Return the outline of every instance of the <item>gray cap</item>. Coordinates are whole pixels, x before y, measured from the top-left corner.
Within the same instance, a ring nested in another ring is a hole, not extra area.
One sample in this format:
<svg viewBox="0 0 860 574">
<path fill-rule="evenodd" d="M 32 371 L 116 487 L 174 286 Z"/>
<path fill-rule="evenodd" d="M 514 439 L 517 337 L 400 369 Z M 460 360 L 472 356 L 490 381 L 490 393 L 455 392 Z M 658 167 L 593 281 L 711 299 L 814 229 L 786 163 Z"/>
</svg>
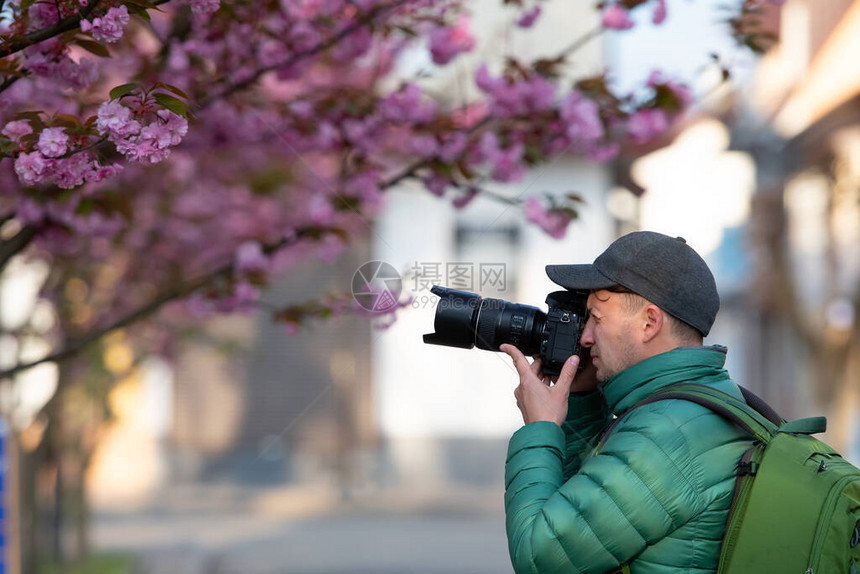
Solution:
<svg viewBox="0 0 860 574">
<path fill-rule="evenodd" d="M 640 295 L 675 317 L 697 329 L 704 335 L 708 334 L 718 312 L 720 303 L 714 278 L 706 263 L 681 237 L 674 238 L 648 230 L 628 234 L 615 241 L 591 264 L 567 265 L 548 265 L 545 270 L 552 281 L 570 290 L 596 290 L 622 286 Z"/>
</svg>

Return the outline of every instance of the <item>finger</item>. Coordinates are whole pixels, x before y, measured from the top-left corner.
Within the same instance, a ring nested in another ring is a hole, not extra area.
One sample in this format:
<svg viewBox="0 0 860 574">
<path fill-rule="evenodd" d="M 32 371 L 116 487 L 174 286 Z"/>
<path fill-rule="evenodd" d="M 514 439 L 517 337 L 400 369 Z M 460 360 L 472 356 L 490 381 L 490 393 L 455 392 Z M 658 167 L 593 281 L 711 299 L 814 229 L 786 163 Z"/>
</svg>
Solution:
<svg viewBox="0 0 860 574">
<path fill-rule="evenodd" d="M 559 375 L 554 389 L 558 389 L 557 392 L 567 394 L 570 392 L 570 388 L 577 372 L 577 368 L 579 364 L 579 357 L 573 355 L 565 363 Z"/>
<path fill-rule="evenodd" d="M 529 364 L 527 359 L 518 348 L 509 344 L 504 344 L 500 346 L 499 350 L 510 356 L 518 373 L 522 377 L 529 373 Z"/>
<path fill-rule="evenodd" d="M 530 367 L 532 372 L 539 378 L 543 378 L 541 373 L 542 365 L 542 361 L 538 356 L 532 363 Z"/>
<path fill-rule="evenodd" d="M 518 386 L 516 390 L 515 388 L 514 394 L 515 398 L 515 403 L 518 409 L 522 412 L 523 410 L 522 393 L 521 386 Z"/>
</svg>

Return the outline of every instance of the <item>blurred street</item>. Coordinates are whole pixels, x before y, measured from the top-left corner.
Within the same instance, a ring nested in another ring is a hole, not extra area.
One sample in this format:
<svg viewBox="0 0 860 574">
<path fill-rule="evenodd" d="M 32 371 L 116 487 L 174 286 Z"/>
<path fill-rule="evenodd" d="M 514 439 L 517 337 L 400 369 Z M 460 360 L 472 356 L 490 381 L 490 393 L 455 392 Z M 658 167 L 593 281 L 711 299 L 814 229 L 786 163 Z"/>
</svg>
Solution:
<svg viewBox="0 0 860 574">
<path fill-rule="evenodd" d="M 345 504 L 334 501 L 329 492 L 300 489 L 267 490 L 229 485 L 199 485 L 171 488 L 145 509 L 127 513 L 101 513 L 94 516 L 93 541 L 97 551 L 132 553 L 140 559 L 135 573 L 144 574 L 488 574 L 503 574 L 511 571 L 506 548 L 502 491 L 467 487 L 448 493 L 387 492 L 357 496 Z"/>
</svg>

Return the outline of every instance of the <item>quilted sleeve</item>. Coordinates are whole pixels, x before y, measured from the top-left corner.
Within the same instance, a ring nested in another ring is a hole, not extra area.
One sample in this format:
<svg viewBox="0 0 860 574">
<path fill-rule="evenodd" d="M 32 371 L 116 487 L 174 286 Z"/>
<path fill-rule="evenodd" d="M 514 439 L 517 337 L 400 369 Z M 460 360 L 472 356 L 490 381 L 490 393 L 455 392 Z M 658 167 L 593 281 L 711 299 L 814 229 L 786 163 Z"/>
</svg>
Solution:
<svg viewBox="0 0 860 574">
<path fill-rule="evenodd" d="M 599 392 L 595 391 L 590 393 L 577 393 L 571 394 L 568 403 L 568 412 L 566 420 L 562 427 L 565 439 L 563 474 L 565 480 L 569 479 L 579 468 L 583 459 L 589 455 L 601 433 L 606 427 L 608 423 L 604 400 Z"/>
<path fill-rule="evenodd" d="M 631 560 L 647 546 L 661 540 L 706 507 L 696 485 L 698 470 L 683 465 L 692 465 L 689 446 L 666 418 L 643 407 L 630 414 L 624 423 L 618 425 L 598 455 L 587 459 L 573 476 L 566 480 L 563 476 L 565 435 L 560 427 L 550 422 L 537 422 L 520 428 L 510 441 L 506 466 L 506 523 L 510 555 L 516 574 L 603 573 Z"/>
</svg>

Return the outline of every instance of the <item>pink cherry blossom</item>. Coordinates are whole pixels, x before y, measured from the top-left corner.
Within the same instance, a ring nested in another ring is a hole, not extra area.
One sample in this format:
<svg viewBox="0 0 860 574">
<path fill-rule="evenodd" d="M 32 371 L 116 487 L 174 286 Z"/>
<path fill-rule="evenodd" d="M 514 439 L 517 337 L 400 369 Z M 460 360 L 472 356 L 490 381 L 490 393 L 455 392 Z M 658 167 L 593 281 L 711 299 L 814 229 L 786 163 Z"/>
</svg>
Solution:
<svg viewBox="0 0 860 574">
<path fill-rule="evenodd" d="M 602 24 L 604 28 L 619 30 L 626 30 L 634 27 L 634 21 L 631 19 L 627 10 L 618 4 L 612 4 L 603 9 L 602 15 Z"/>
<path fill-rule="evenodd" d="M 456 25 L 451 27 L 443 27 L 434 29 L 430 34 L 430 49 L 433 62 L 439 65 L 444 65 L 448 63 L 461 53 L 471 51 L 475 45 L 475 39 L 469 30 L 470 22 L 466 16 L 460 18 Z"/>
<path fill-rule="evenodd" d="M 33 29 L 38 29 L 47 27 L 57 23 L 58 19 L 58 10 L 53 4 L 45 2 L 36 2 L 29 7 L 28 12 L 30 23 Z"/>
<path fill-rule="evenodd" d="M 157 110 L 156 114 L 159 119 L 153 122 L 141 130 L 140 138 L 153 138 L 158 147 L 162 149 L 179 144 L 188 131 L 188 123 L 185 118 L 169 110 Z M 144 130 L 148 130 L 145 136 Z"/>
<path fill-rule="evenodd" d="M 116 145 L 117 150 L 130 160 L 138 163 L 153 164 L 165 160 L 170 154 L 170 148 L 179 144 L 188 131 L 187 120 L 171 111 L 162 109 L 157 111 L 155 120 L 142 126 L 138 121 L 133 119 L 131 110 L 116 101 L 102 103 L 98 111 L 96 125 L 100 134 L 105 135 Z"/>
<path fill-rule="evenodd" d="M 424 179 L 425 186 L 430 193 L 438 197 L 443 197 L 446 191 L 451 184 L 450 179 L 440 174 L 434 174 Z"/>
<path fill-rule="evenodd" d="M 523 13 L 517 22 L 517 26 L 524 28 L 530 28 L 541 14 L 541 6 L 536 4 L 533 8 Z"/>
<path fill-rule="evenodd" d="M 123 171 L 124 167 L 122 164 L 114 163 L 115 164 L 103 165 L 96 165 L 93 170 L 87 177 L 87 181 L 94 183 L 100 182 L 100 181 L 114 177 Z"/>
<path fill-rule="evenodd" d="M 98 109 L 96 126 L 101 135 L 107 135 L 111 141 L 115 142 L 131 135 L 135 135 L 140 132 L 141 127 L 139 122 L 133 119 L 131 110 L 116 100 L 102 103 Z"/>
<path fill-rule="evenodd" d="M 23 52 L 25 59 L 25 67 L 35 76 L 47 78 L 57 87 L 68 87 L 77 90 L 84 90 L 98 78 L 98 71 L 93 61 L 88 58 L 81 58 L 76 62 L 69 57 L 69 47 L 63 42 L 57 38 L 53 38 L 27 47 Z"/>
<path fill-rule="evenodd" d="M 215 13 L 220 8 L 220 0 L 190 0 L 191 9 L 193 13 L 200 16 L 207 17 Z"/>
<path fill-rule="evenodd" d="M 332 51 L 332 58 L 339 62 L 347 61 L 351 61 L 368 53 L 373 45 L 373 35 L 370 29 L 366 26 L 360 28 L 351 34 L 347 35 Z"/>
<path fill-rule="evenodd" d="M 431 102 L 422 101 L 422 93 L 419 87 L 413 83 L 407 83 L 400 90 L 389 95 L 379 102 L 379 112 L 385 120 L 396 122 L 404 122 L 425 123 L 431 121 L 436 111 L 436 106 Z"/>
<path fill-rule="evenodd" d="M 480 140 L 480 150 L 486 160 L 492 167 L 491 176 L 495 181 L 504 182 L 518 181 L 525 175 L 526 167 L 522 160 L 524 149 L 523 144 L 518 142 L 503 149 L 500 146 L 498 138 L 494 132 L 486 132 Z"/>
<path fill-rule="evenodd" d="M 437 151 L 439 147 L 435 137 L 429 134 L 418 134 L 409 139 L 408 145 L 411 152 L 420 157 L 428 157 L 434 155 Z"/>
<path fill-rule="evenodd" d="M 544 231 L 552 237 L 559 239 L 563 238 L 566 234 L 567 228 L 571 220 L 570 214 L 557 210 L 546 210 L 538 198 L 532 197 L 525 202 L 524 211 L 527 220 L 538 225 Z"/>
<path fill-rule="evenodd" d="M 65 189 L 72 189 L 83 184 L 93 172 L 96 165 L 87 153 L 78 153 L 66 158 L 55 160 L 52 164 L 51 174 L 54 182 L 58 187 Z"/>
<path fill-rule="evenodd" d="M 80 25 L 82 31 L 91 33 L 94 39 L 108 43 L 112 43 L 116 42 L 123 36 L 125 29 L 129 22 L 129 15 L 126 5 L 122 4 L 118 7 L 112 7 L 108 9 L 104 16 L 94 18 L 91 22 L 82 18 Z"/>
<path fill-rule="evenodd" d="M 33 132 L 32 128 L 29 122 L 25 120 L 14 120 L 6 124 L 1 133 L 14 141 L 20 141 L 20 138 Z"/>
<path fill-rule="evenodd" d="M 517 113 L 535 113 L 548 110 L 553 106 L 555 99 L 556 86 L 540 75 L 534 74 L 531 78 L 519 84 L 519 95 L 521 103 L 521 108 Z"/>
<path fill-rule="evenodd" d="M 669 120 L 667 114 L 663 109 L 650 109 L 640 110 L 634 113 L 627 121 L 627 132 L 635 144 L 644 144 L 663 133 L 669 128 Z"/>
<path fill-rule="evenodd" d="M 346 248 L 345 242 L 339 237 L 330 233 L 324 237 L 317 245 L 316 253 L 319 258 L 325 261 L 330 262 L 335 260 L 343 253 Z"/>
<path fill-rule="evenodd" d="M 599 115 L 599 107 L 596 102 L 584 96 L 578 91 L 573 91 L 562 102 L 560 108 L 560 116 L 566 126 L 565 130 L 568 138 L 573 142 L 585 146 L 589 145 L 603 137 L 604 131 L 603 124 Z"/>
<path fill-rule="evenodd" d="M 452 201 L 452 205 L 457 209 L 463 209 L 473 201 L 479 194 L 479 190 L 475 187 L 470 187 L 465 190 L 461 196 L 456 198 Z"/>
<path fill-rule="evenodd" d="M 652 20 L 653 24 L 658 25 L 662 24 L 665 21 L 667 14 L 666 0 L 656 0 L 657 4 L 653 13 Z"/>
<path fill-rule="evenodd" d="M 466 149 L 468 142 L 468 137 L 463 132 L 455 132 L 440 145 L 438 153 L 441 160 L 450 163 L 456 161 L 463 153 Z"/>
<path fill-rule="evenodd" d="M 369 211 L 380 206 L 382 195 L 382 191 L 379 186 L 379 173 L 372 171 L 355 174 L 346 181 L 343 186 L 343 194 L 347 197 L 361 199 L 361 206 Z"/>
<path fill-rule="evenodd" d="M 135 137 L 131 139 L 121 140 L 115 143 L 117 150 L 121 153 L 129 160 L 137 163 L 150 164 L 160 163 L 170 155 L 170 149 L 160 147 L 156 140 L 157 134 L 151 129 L 145 134 L 141 129 L 141 137 Z"/>
<path fill-rule="evenodd" d="M 687 108 L 692 103 L 693 97 L 692 93 L 689 87 L 681 83 L 665 77 L 662 72 L 658 70 L 654 70 L 649 76 L 646 83 L 648 87 L 655 88 L 662 86 L 669 88 L 675 95 L 678 99 L 682 110 Z"/>
<path fill-rule="evenodd" d="M 500 79 L 495 78 L 490 74 L 489 69 L 486 63 L 481 63 L 478 67 L 475 73 L 475 82 L 479 89 L 486 93 L 492 93 L 498 89 L 504 81 Z"/>
<path fill-rule="evenodd" d="M 81 90 L 85 89 L 95 82 L 98 78 L 98 70 L 94 61 L 89 58 L 80 58 L 77 63 L 66 57 L 61 63 L 57 71 L 57 75 L 70 87 L 77 90 Z"/>
<path fill-rule="evenodd" d="M 616 142 L 605 144 L 606 145 L 598 145 L 590 149 L 586 154 L 589 159 L 600 163 L 604 163 L 613 159 L 619 155 L 621 145 Z"/>
<path fill-rule="evenodd" d="M 235 263 L 237 271 L 244 272 L 257 272 L 264 271 L 269 265 L 269 259 L 264 255 L 261 244 L 256 241 L 247 241 L 239 246 L 236 251 Z"/>
<path fill-rule="evenodd" d="M 538 74 L 534 74 L 527 78 L 519 81 L 515 81 L 502 78 L 493 78 L 490 74 L 486 65 L 481 65 L 476 72 L 475 78 L 476 84 L 481 90 L 490 96 L 490 110 L 492 114 L 502 117 L 509 117 L 545 111 L 554 105 L 556 86 Z"/>
<path fill-rule="evenodd" d="M 197 293 L 193 293 L 187 300 L 185 307 L 192 318 L 200 320 L 210 316 L 215 310 L 215 306 L 212 300 L 205 297 Z"/>
<path fill-rule="evenodd" d="M 59 127 L 44 129 L 41 133 L 36 147 L 45 157 L 54 158 L 63 155 L 67 150 L 69 138 L 64 129 Z"/>
<path fill-rule="evenodd" d="M 22 153 L 15 159 L 14 169 L 20 180 L 25 185 L 32 186 L 42 181 L 43 176 L 49 165 L 50 160 L 46 160 L 38 151 L 30 153 Z"/>
</svg>

